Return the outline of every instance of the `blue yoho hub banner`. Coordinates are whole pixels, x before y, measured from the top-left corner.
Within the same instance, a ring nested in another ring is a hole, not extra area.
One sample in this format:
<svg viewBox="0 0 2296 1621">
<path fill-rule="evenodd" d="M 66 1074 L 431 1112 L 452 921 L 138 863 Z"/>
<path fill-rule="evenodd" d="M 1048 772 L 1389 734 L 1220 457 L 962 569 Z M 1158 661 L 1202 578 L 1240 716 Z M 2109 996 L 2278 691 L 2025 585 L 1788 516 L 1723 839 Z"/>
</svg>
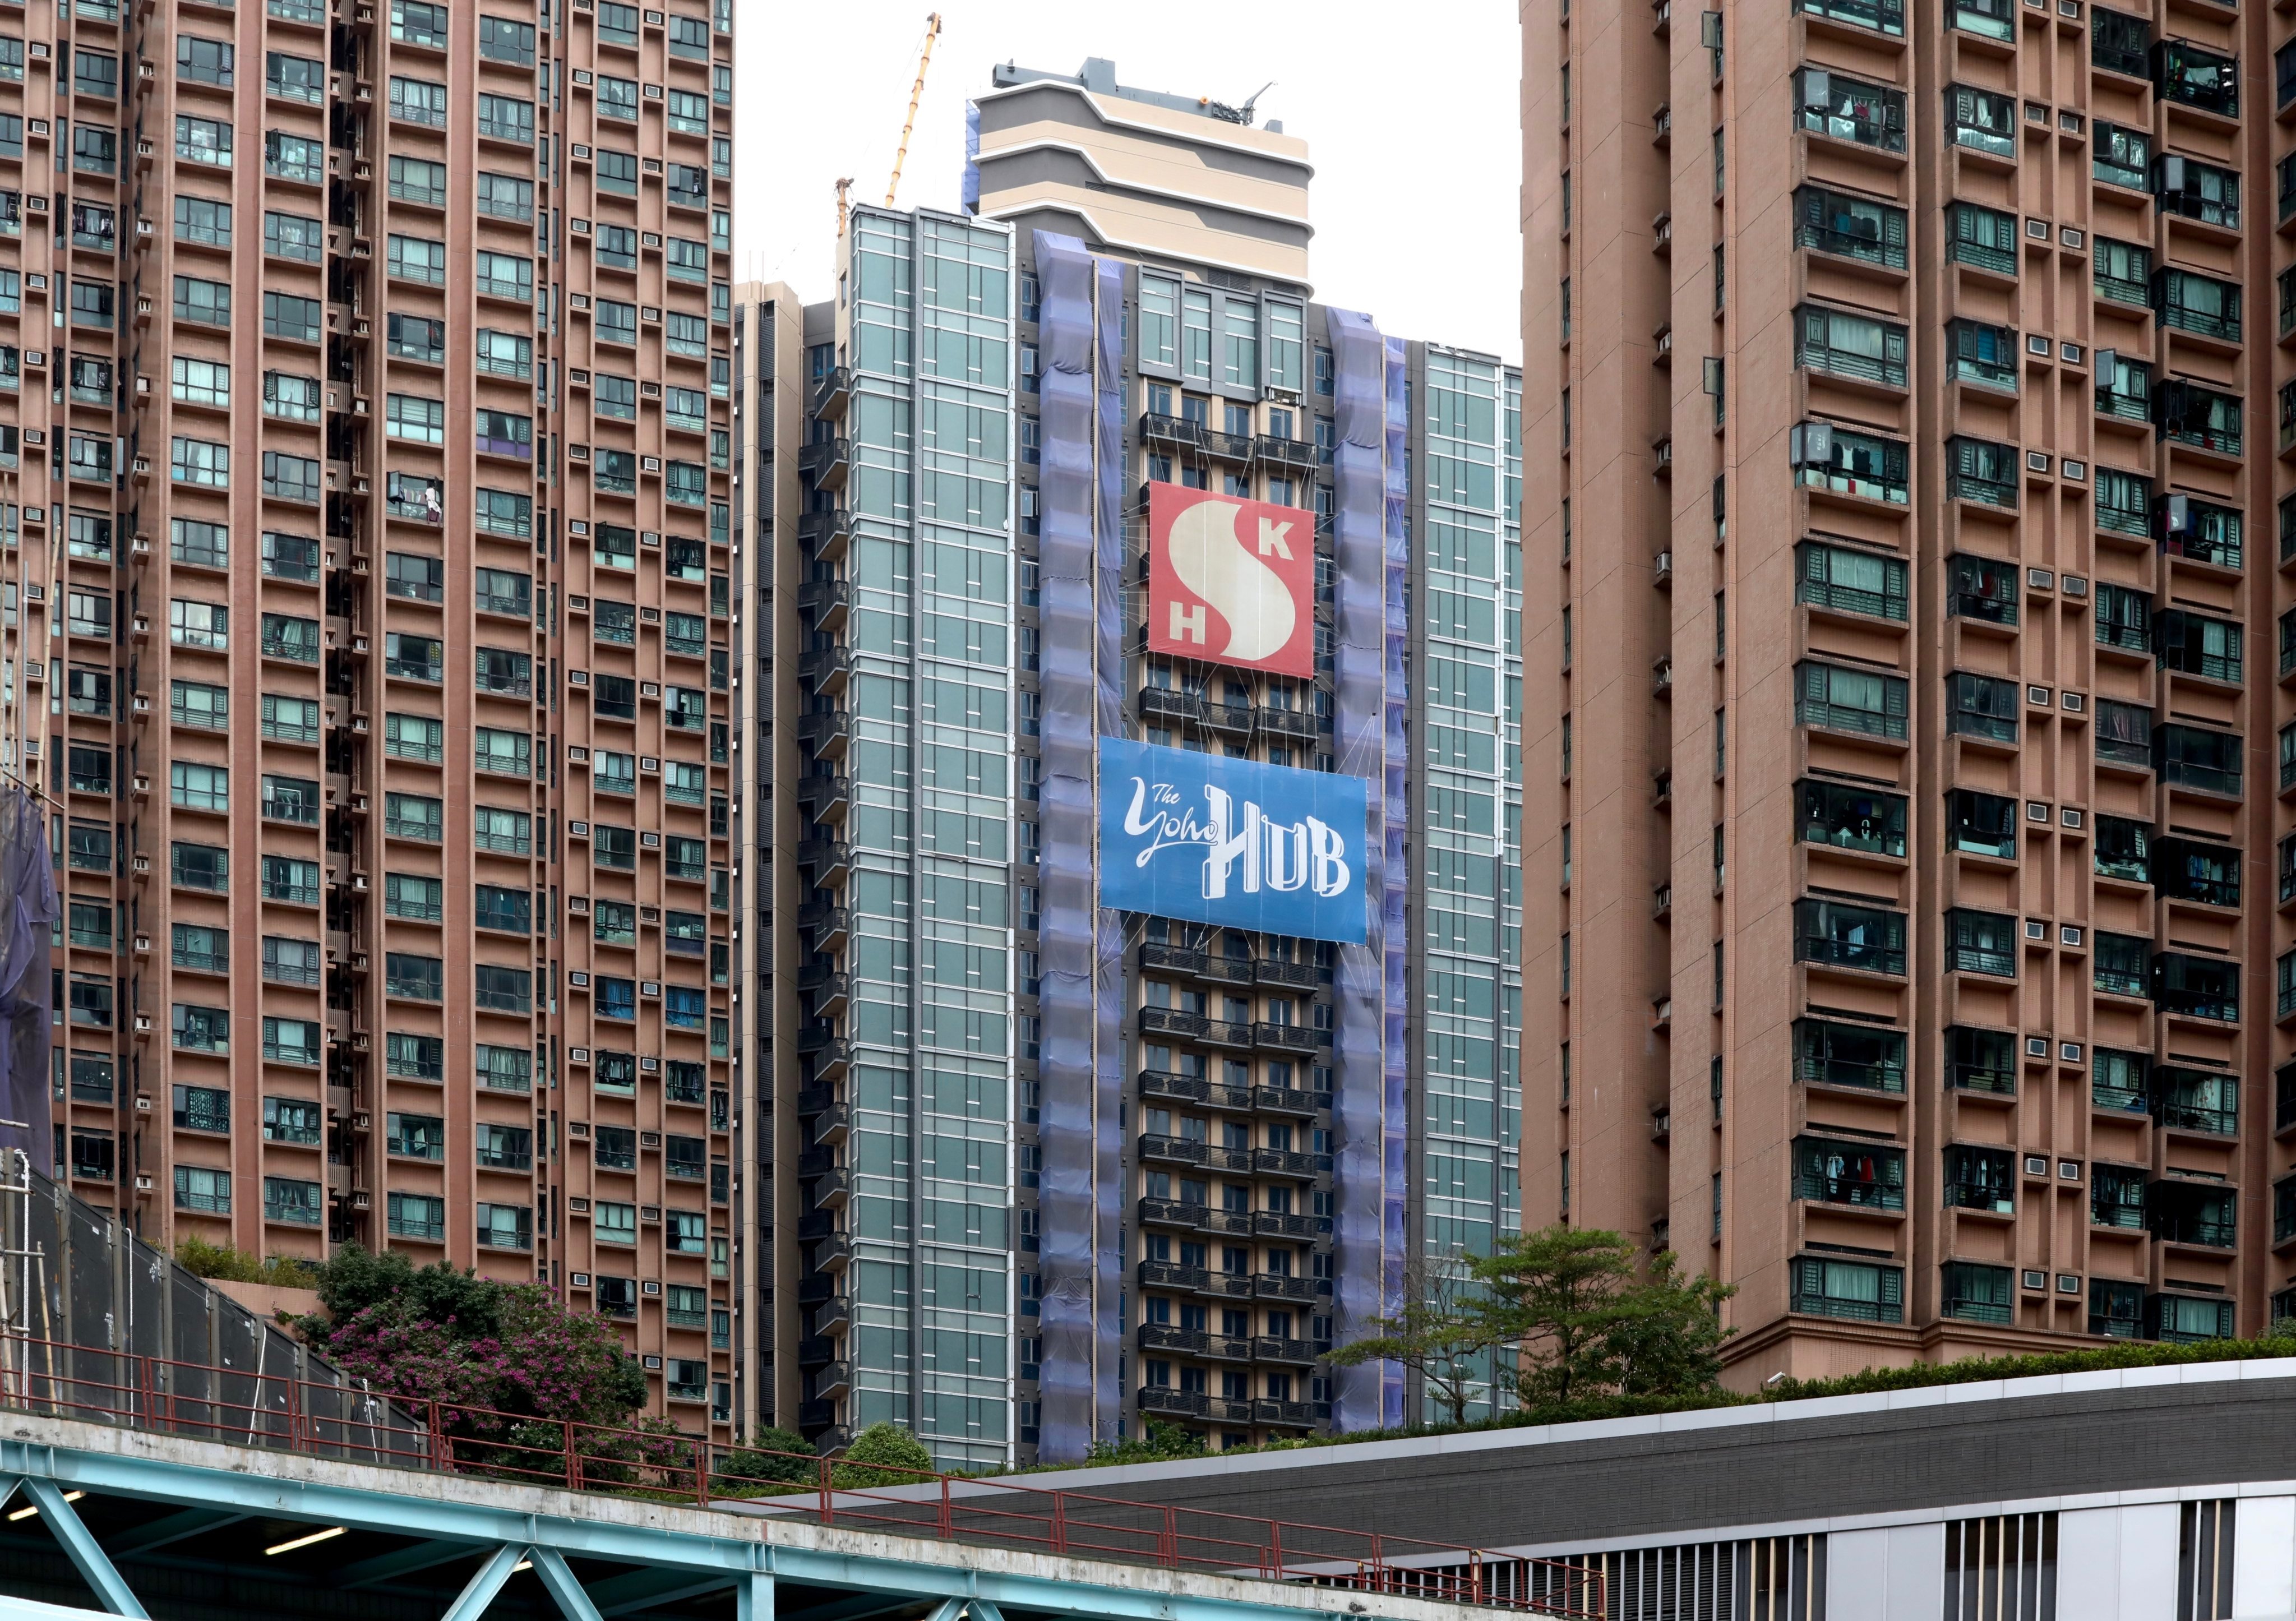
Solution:
<svg viewBox="0 0 2296 1621">
<path fill-rule="evenodd" d="M 1226 927 L 1352 944 L 1366 937 L 1365 847 L 1368 799 L 1363 780 L 1104 737 L 1100 741 L 1101 906 Z"/>
</svg>

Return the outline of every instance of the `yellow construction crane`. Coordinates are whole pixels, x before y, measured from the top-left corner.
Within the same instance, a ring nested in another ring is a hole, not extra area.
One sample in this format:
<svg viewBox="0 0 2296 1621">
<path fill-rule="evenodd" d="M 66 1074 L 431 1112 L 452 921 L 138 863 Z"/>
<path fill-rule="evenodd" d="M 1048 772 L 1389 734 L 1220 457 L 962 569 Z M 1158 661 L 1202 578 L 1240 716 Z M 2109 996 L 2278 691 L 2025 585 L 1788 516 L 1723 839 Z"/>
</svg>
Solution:
<svg viewBox="0 0 2296 1621">
<path fill-rule="evenodd" d="M 889 182 L 884 206 L 892 207 L 904 165 L 935 42 L 942 25 L 941 14 L 937 12 L 928 15 L 917 72 L 913 87 L 906 117 Z"/>
<path fill-rule="evenodd" d="M 890 208 L 894 203 L 935 43 L 942 26 L 942 17 L 938 12 L 928 14 L 920 51 L 920 59 L 905 122 L 887 190 L 884 206 Z M 835 182 L 838 210 L 838 233 L 840 239 L 846 231 L 849 209 L 849 192 L 855 181 L 849 176 Z"/>
</svg>

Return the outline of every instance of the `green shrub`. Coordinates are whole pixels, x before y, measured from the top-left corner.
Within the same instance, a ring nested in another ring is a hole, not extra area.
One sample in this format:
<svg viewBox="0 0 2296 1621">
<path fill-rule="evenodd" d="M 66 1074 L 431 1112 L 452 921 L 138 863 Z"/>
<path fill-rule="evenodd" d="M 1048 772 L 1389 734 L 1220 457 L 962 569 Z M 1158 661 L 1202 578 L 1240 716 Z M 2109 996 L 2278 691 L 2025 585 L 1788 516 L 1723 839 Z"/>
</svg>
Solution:
<svg viewBox="0 0 2296 1621">
<path fill-rule="evenodd" d="M 907 1430 L 889 1421 L 880 1421 L 863 1429 L 840 1456 L 831 1477 L 835 1486 L 865 1490 L 915 1483 L 934 1478 L 933 1459 L 928 1449 Z"/>
</svg>

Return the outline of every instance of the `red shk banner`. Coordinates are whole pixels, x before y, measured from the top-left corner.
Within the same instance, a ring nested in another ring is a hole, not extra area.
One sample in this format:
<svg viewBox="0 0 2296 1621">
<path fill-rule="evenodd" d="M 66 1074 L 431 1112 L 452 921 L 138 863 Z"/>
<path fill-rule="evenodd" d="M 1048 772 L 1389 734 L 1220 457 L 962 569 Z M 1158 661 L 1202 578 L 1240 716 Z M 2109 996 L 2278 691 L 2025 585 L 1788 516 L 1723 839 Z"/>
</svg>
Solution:
<svg viewBox="0 0 2296 1621">
<path fill-rule="evenodd" d="M 1148 643 L 1150 651 L 1304 678 L 1314 676 L 1315 517 L 1309 509 L 1283 506 L 1160 482 L 1151 485 Z"/>
</svg>

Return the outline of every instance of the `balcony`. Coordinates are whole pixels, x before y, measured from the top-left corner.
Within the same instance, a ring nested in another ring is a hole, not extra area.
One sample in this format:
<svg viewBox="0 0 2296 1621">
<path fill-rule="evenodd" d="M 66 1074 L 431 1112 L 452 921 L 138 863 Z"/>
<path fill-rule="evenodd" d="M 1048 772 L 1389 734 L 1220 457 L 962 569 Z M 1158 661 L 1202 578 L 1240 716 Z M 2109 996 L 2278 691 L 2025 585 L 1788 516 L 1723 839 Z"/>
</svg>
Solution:
<svg viewBox="0 0 2296 1621">
<path fill-rule="evenodd" d="M 1278 1429 L 1309 1429 L 1328 1420 L 1330 1404 L 1257 1398 L 1251 1402 L 1252 1423 L 1262 1427 Z"/>
<path fill-rule="evenodd" d="M 809 902 L 800 905 L 798 916 L 799 928 L 805 934 L 808 949 L 812 952 L 832 954 L 842 950 L 850 937 L 851 914 L 849 909 L 824 902 Z"/>
<path fill-rule="evenodd" d="M 800 586 L 798 605 L 800 612 L 810 623 L 812 629 L 831 634 L 845 629 L 854 601 L 854 586 L 847 580 L 809 580 Z"/>
<path fill-rule="evenodd" d="M 1186 1293 L 1202 1293 L 1209 1276 L 1203 1267 L 1181 1265 L 1164 1261 L 1144 1260 L 1138 1264 L 1136 1275 L 1141 1289 L 1163 1289 Z"/>
<path fill-rule="evenodd" d="M 1264 1272 L 1252 1276 L 1252 1293 L 1254 1298 L 1300 1303 L 1314 1302 L 1320 1295 L 1330 1292 L 1330 1281 Z"/>
<path fill-rule="evenodd" d="M 1252 1213 L 1251 1232 L 1254 1237 L 1311 1240 L 1331 1231 L 1331 1218 L 1300 1214 L 1262 1211 Z"/>
<path fill-rule="evenodd" d="M 814 823 L 833 824 L 843 823 L 849 812 L 853 782 L 849 776 L 832 774 L 800 777 L 796 787 L 797 800 L 801 814 Z"/>
<path fill-rule="evenodd" d="M 800 718 L 797 730 L 800 743 L 817 758 L 840 759 L 846 756 L 853 737 L 853 722 L 849 711 L 840 708 L 808 713 Z"/>
<path fill-rule="evenodd" d="M 1170 726 L 1205 722 L 1206 718 L 1206 700 L 1201 692 L 1147 685 L 1138 692 L 1138 713 L 1144 725 Z"/>
<path fill-rule="evenodd" d="M 1321 463 L 1317 448 L 1312 441 L 1262 435 L 1252 440 L 1252 460 L 1280 475 L 1288 474 L 1312 478 Z"/>
<path fill-rule="evenodd" d="M 807 1012 L 809 1019 L 822 1020 L 834 1019 L 846 1011 L 850 1003 L 851 982 L 849 975 L 829 971 L 809 985 L 807 981 L 813 970 L 800 971 L 800 983 L 807 1000 Z M 841 1127 L 843 1123 L 833 1115 L 824 1116 L 816 1131 L 816 1141 L 826 1142 L 832 1140 L 822 1133 Z"/>
<path fill-rule="evenodd" d="M 1210 1022 L 1203 1014 L 1185 1010 L 1150 1006 L 1138 1010 L 1137 1028 L 1144 1037 L 1175 1037 L 1189 1040 L 1202 1040 Z"/>
<path fill-rule="evenodd" d="M 850 399 L 854 374 L 849 366 L 837 365 L 825 372 L 814 387 L 809 407 L 814 417 L 824 420 L 840 420 Z"/>
<path fill-rule="evenodd" d="M 810 479 L 817 490 L 837 490 L 845 487 L 851 468 L 851 447 L 849 440 L 842 438 L 832 438 L 805 445 L 800 449 L 800 474 Z"/>
<path fill-rule="evenodd" d="M 1149 413 L 1141 417 L 1139 431 L 1143 444 L 1152 452 L 1182 449 L 1200 451 L 1208 450 L 1212 435 L 1205 422 L 1187 418 Z"/>
<path fill-rule="evenodd" d="M 1311 1057 L 1328 1042 L 1328 1033 L 1300 1025 L 1261 1020 L 1254 1027 L 1254 1043 L 1259 1050 Z"/>
<path fill-rule="evenodd" d="M 1205 1076 L 1155 1069 L 1144 1069 L 1136 1076 L 1143 1101 L 1170 1101 L 1189 1104 L 1201 1104 L 1207 1101 L 1212 1085 Z"/>
<path fill-rule="evenodd" d="M 1201 1391 L 1185 1391 L 1164 1386 L 1142 1386 L 1138 1392 L 1138 1406 L 1144 1415 L 1181 1418 L 1203 1418 L 1207 1413 L 1210 1397 Z"/>
<path fill-rule="evenodd" d="M 1194 1232 L 1202 1227 L 1209 1208 L 1200 1203 L 1160 1199 L 1143 1198 L 1137 1201 L 1136 1211 L 1141 1226 Z"/>
<path fill-rule="evenodd" d="M 1261 1335 L 1252 1339 L 1252 1359 L 1258 1363 L 1296 1367 L 1312 1367 L 1327 1347 L 1321 1342 L 1285 1337 Z"/>
<path fill-rule="evenodd" d="M 850 511 L 841 507 L 802 513 L 799 521 L 799 540 L 807 556 L 816 562 L 825 563 L 839 561 L 846 557 L 855 528 Z"/>
<path fill-rule="evenodd" d="M 1138 1347 L 1144 1352 L 1164 1352 L 1201 1356 L 1209 1335 L 1206 1330 L 1185 1329 L 1167 1324 L 1142 1323 L 1136 1331 Z"/>
<path fill-rule="evenodd" d="M 1138 1154 L 1143 1162 L 1198 1167 L 1208 1165 L 1210 1155 L 1208 1145 L 1202 1139 L 1150 1134 L 1140 1136 L 1137 1141 Z"/>
<path fill-rule="evenodd" d="M 1252 977 L 1260 986 L 1313 990 L 1322 979 L 1322 970 L 1313 962 L 1292 962 L 1263 957 L 1258 961 Z"/>
<path fill-rule="evenodd" d="M 1300 1088 L 1261 1085 L 1251 1089 L 1252 1107 L 1259 1113 L 1304 1118 L 1312 1118 L 1314 1114 L 1332 1107 L 1332 1093 Z"/>
<path fill-rule="evenodd" d="M 1313 743 L 1322 728 L 1318 716 L 1307 711 L 1263 706 L 1258 710 L 1258 725 L 1261 733 L 1270 738 L 1301 743 Z"/>
<path fill-rule="evenodd" d="M 1203 717 L 1207 725 L 1216 732 L 1240 738 L 1249 737 L 1252 731 L 1257 712 L 1250 702 L 1234 700 L 1217 702 L 1207 700 Z"/>
<path fill-rule="evenodd" d="M 800 684 L 817 697 L 841 695 L 846 691 L 855 667 L 855 655 L 849 648 L 836 647 L 809 651 L 800 658 L 798 668 Z"/>
</svg>

